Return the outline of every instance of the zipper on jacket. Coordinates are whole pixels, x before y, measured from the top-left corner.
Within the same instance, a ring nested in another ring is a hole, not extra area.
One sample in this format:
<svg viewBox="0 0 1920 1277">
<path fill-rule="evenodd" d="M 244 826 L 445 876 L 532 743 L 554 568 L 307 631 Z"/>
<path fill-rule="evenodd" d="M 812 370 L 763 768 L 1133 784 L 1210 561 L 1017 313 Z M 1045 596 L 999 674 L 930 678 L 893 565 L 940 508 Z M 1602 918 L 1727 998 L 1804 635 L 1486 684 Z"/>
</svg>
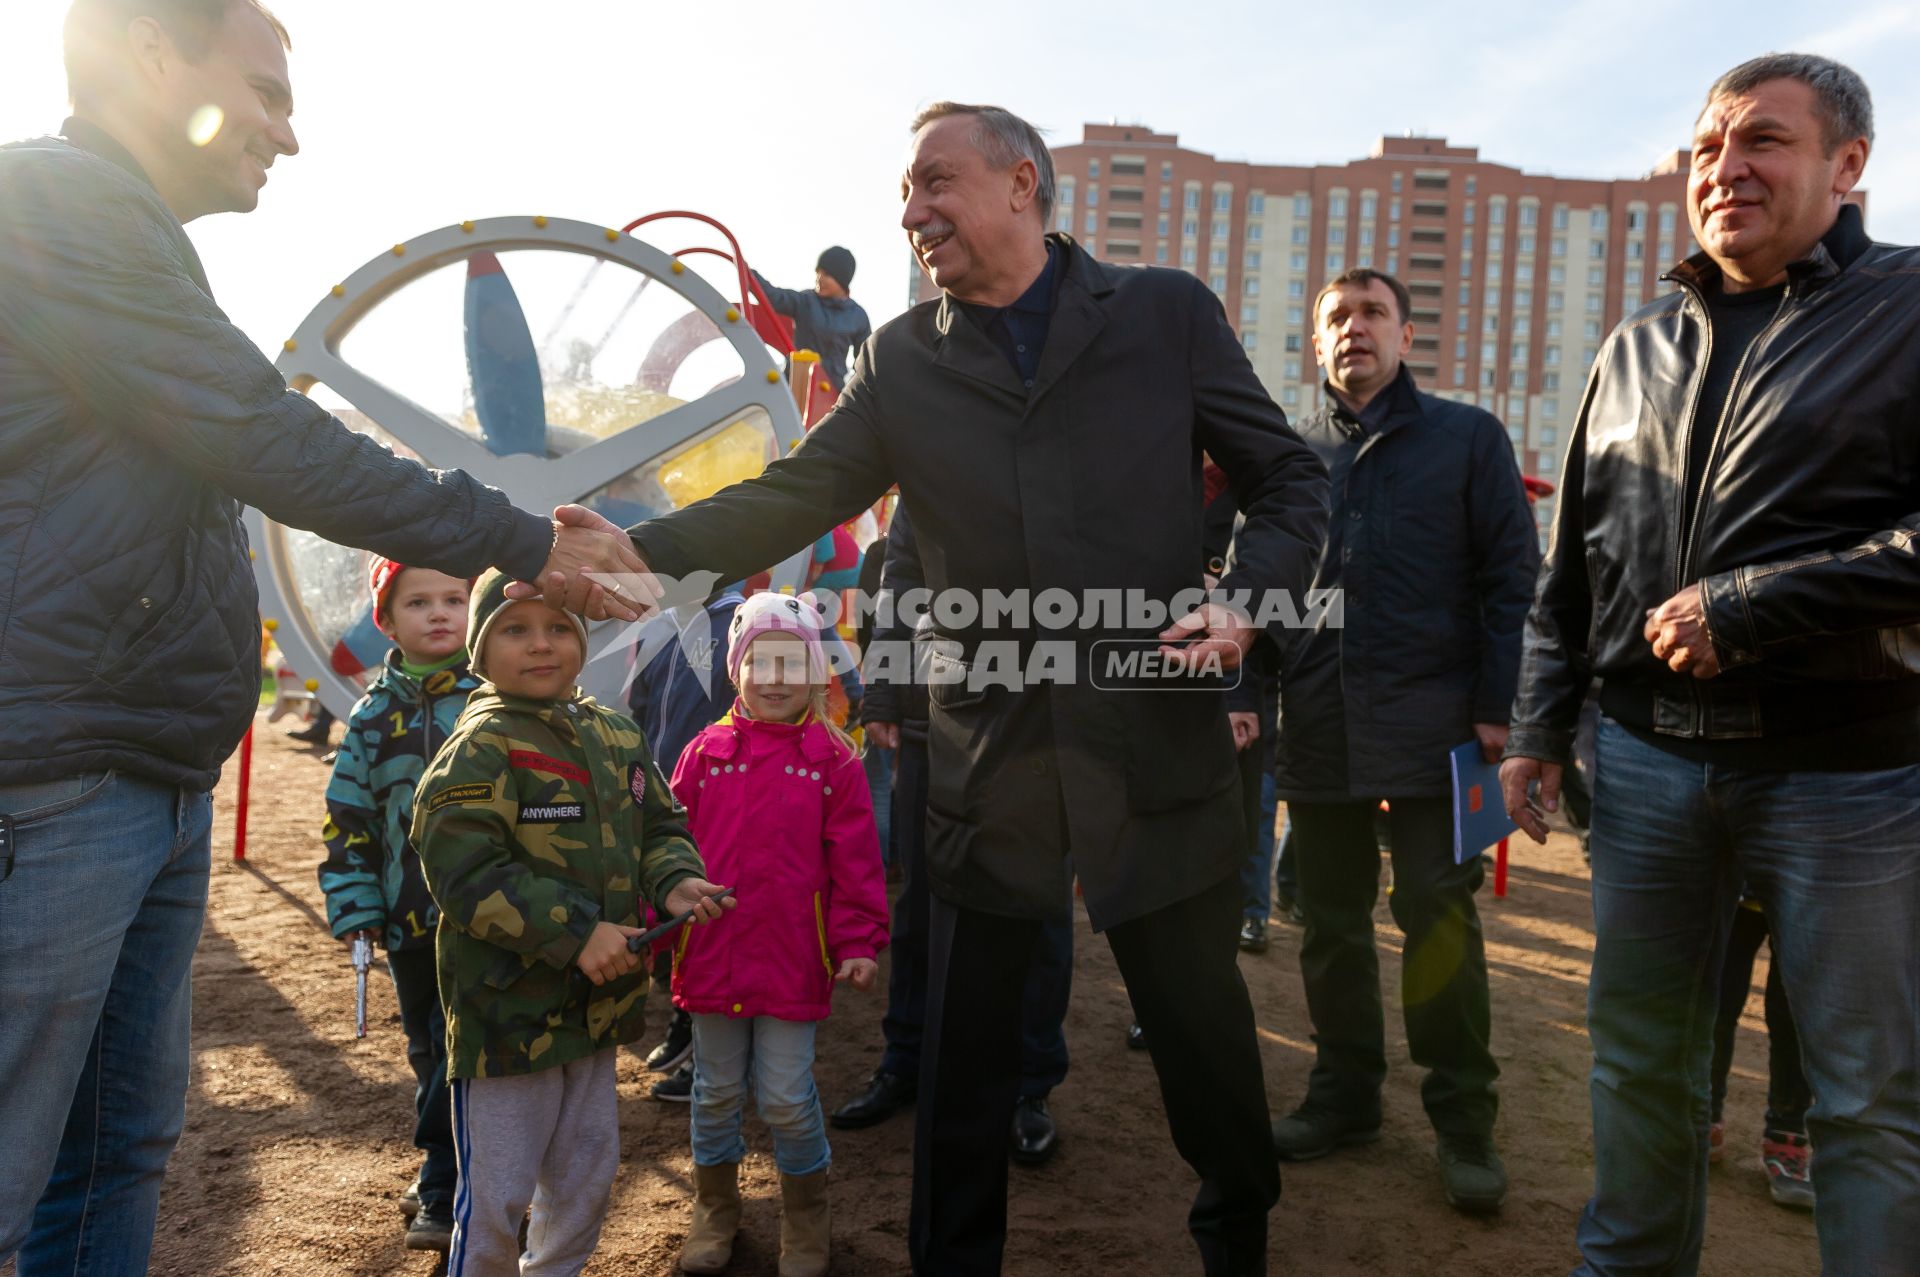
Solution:
<svg viewBox="0 0 1920 1277">
<path fill-rule="evenodd" d="M 1739 395 L 1742 379 L 1755 351 L 1778 329 L 1795 298 L 1794 283 L 1790 280 L 1775 313 L 1766 326 L 1748 345 L 1734 371 L 1714 425 L 1698 497 L 1677 545 L 1672 593 L 1676 594 L 1688 586 L 1694 551 L 1710 498 L 1706 482 L 1719 456 L 1731 410 Z M 1691 436 L 1698 423 L 1700 404 L 1696 401 L 1682 440 L 1682 484 L 1679 493 L 1683 511 L 1693 480 L 1691 469 Z M 1704 358 L 1700 361 L 1694 392 L 1696 399 L 1712 354 L 1712 328 L 1711 311 L 1702 293 L 1689 282 L 1680 280 L 1701 307 L 1707 339 Z"/>
</svg>

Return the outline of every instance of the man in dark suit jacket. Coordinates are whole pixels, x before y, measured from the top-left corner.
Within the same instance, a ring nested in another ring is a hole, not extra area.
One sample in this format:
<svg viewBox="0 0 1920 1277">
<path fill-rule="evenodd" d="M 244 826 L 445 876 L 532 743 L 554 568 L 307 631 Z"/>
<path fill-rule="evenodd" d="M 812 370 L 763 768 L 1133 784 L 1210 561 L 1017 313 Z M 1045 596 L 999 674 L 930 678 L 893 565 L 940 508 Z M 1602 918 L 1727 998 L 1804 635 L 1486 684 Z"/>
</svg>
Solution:
<svg viewBox="0 0 1920 1277">
<path fill-rule="evenodd" d="M 898 486 L 914 515 L 928 587 L 991 602 L 990 589 L 1059 601 L 1130 591 L 1161 606 L 1158 623 L 1127 625 L 1112 615 L 1067 630 L 1072 667 L 1050 686 L 996 677 L 983 644 L 1010 638 L 1030 653 L 1041 626 L 996 627 L 966 608 L 934 611 L 948 654 L 936 660 L 929 730 L 930 998 L 921 1076 L 910 1249 L 917 1274 L 998 1273 L 1004 1241 L 1007 1135 L 1017 1096 L 1022 991 L 1044 918 L 1060 913 L 1077 873 L 1093 926 L 1106 932 L 1150 1042 L 1175 1143 L 1203 1180 L 1189 1222 L 1210 1274 L 1264 1273 L 1266 1217 L 1280 1192 L 1250 1003 L 1235 964 L 1243 832 L 1236 764 L 1220 690 L 1100 690 L 1087 678 L 1094 641 L 1187 642 L 1188 657 L 1235 666 L 1255 631 L 1217 601 L 1186 613 L 1166 605 L 1200 584 L 1202 450 L 1226 472 L 1247 517 L 1226 589 L 1305 591 L 1325 528 L 1326 475 L 1258 383 L 1216 297 L 1184 272 L 1102 266 L 1064 235 L 1050 236 L 1053 164 L 1033 127 L 1002 110 L 938 103 L 915 120 L 902 219 L 917 256 L 946 295 L 889 323 L 866 344 L 838 404 L 798 449 L 754 479 L 631 530 L 651 569 L 675 577 L 706 567 L 728 579 L 785 556 Z"/>
</svg>

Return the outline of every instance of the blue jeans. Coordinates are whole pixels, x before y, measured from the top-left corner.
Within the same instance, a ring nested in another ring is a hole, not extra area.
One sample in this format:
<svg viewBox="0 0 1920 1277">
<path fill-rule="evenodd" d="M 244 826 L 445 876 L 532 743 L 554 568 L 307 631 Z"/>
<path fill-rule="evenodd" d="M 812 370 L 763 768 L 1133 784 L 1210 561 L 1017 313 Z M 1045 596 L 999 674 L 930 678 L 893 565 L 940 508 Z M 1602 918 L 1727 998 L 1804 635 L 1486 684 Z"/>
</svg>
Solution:
<svg viewBox="0 0 1920 1277">
<path fill-rule="evenodd" d="M 1718 981 L 1741 882 L 1762 903 L 1802 1044 L 1814 1102 L 1808 1118 L 1823 1270 L 1831 1274 L 1920 1275 L 1920 765 L 1869 773 L 1763 772 L 1682 761 L 1604 718 L 1599 728 L 1592 842 L 1595 949 L 1589 998 L 1596 1189 L 1579 1225 L 1580 1277 L 1632 1274 L 1692 1275 L 1698 1269 L 1706 1209 L 1710 1063 Z"/>
<path fill-rule="evenodd" d="M 189 1075 L 190 968 L 204 918 L 210 855 L 211 797 L 119 773 L 94 772 L 58 781 L 0 786 L 0 809 L 14 821 L 15 865 L 0 887 L 0 1143 L 10 1168 L 0 1176 L 0 1265 L 18 1250 L 18 1277 L 82 1273 L 92 1277 L 134 1277 L 147 1269 L 163 1173 L 182 1126 Z"/>
<path fill-rule="evenodd" d="M 747 1152 L 741 1132 L 746 1092 L 750 1082 L 761 1116 L 773 1133 L 776 1166 L 783 1175 L 805 1175 L 824 1169 L 831 1163 L 822 1110 L 813 1075 L 815 1024 L 762 1017 L 741 1020 L 719 1015 L 693 1015 L 694 1075 L 691 1108 L 691 1141 L 695 1165 L 739 1163 Z"/>
</svg>

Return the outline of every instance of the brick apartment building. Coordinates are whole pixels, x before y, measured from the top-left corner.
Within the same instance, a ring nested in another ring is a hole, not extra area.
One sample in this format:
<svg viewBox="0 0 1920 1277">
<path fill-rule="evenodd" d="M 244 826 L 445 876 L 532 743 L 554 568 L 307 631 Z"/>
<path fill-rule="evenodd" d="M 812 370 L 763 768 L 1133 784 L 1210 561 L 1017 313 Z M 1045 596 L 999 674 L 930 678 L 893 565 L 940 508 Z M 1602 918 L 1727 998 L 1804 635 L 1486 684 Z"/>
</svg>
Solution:
<svg viewBox="0 0 1920 1277">
<path fill-rule="evenodd" d="M 1104 261 L 1178 266 L 1206 279 L 1221 298 L 1262 381 L 1291 416 L 1313 409 L 1324 392 L 1311 349 L 1309 306 L 1324 281 L 1349 267 L 1370 266 L 1398 276 L 1412 292 L 1415 336 L 1408 364 L 1423 389 L 1486 407 L 1507 424 L 1524 472 L 1555 480 L 1587 374 L 1603 338 L 1622 317 L 1670 288 L 1658 275 L 1695 250 L 1684 208 L 1688 151 L 1671 152 L 1639 180 L 1586 180 L 1527 174 L 1437 137 L 1383 137 L 1369 157 L 1342 165 L 1288 166 L 1222 160 L 1141 125 L 1086 124 L 1082 141 L 1053 149 L 1060 189 L 1055 223 Z M 917 268 L 911 274 L 915 302 L 935 293 Z M 1550 498 L 1538 510 L 1543 528 L 1552 509 Z"/>
</svg>

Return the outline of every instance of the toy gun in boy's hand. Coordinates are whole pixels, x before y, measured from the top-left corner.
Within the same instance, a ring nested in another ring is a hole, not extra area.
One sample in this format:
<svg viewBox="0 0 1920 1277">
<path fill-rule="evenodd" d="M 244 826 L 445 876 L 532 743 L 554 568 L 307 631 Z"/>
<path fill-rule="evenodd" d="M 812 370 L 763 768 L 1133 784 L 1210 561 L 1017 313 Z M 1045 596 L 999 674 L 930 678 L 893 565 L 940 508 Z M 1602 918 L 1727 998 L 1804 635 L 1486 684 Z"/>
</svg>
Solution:
<svg viewBox="0 0 1920 1277">
<path fill-rule="evenodd" d="M 628 938 L 628 952 L 637 954 L 643 952 L 648 945 L 690 921 L 697 910 L 690 909 L 640 934 Z M 734 896 L 734 888 L 728 888 L 706 899 L 716 903 Z"/>
<path fill-rule="evenodd" d="M 351 959 L 355 974 L 355 1022 L 356 1038 L 365 1038 L 366 1032 L 368 974 L 372 959 L 372 942 L 365 933 L 355 935 L 351 944 Z"/>
</svg>

